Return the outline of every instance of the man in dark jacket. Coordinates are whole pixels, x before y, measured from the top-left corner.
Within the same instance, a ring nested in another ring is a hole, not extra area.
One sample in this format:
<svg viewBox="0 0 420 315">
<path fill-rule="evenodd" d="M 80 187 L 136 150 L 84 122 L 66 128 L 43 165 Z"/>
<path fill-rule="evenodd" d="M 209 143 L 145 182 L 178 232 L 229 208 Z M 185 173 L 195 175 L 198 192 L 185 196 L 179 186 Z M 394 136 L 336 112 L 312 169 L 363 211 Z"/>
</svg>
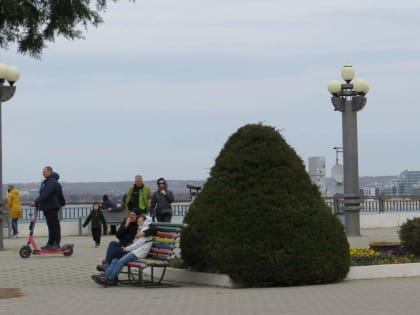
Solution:
<svg viewBox="0 0 420 315">
<path fill-rule="evenodd" d="M 119 241 L 111 241 L 108 246 L 105 258 L 100 265 L 97 265 L 97 271 L 104 271 L 107 267 L 111 263 L 113 258 L 120 258 L 126 253 L 121 249 L 129 245 L 133 242 L 136 235 L 138 227 L 137 224 L 137 216 L 134 211 L 130 211 L 126 219 L 124 219 L 116 233 L 116 237 L 117 237 Z"/>
<path fill-rule="evenodd" d="M 61 231 L 59 219 L 59 214 L 60 204 L 58 196 L 58 184 L 59 175 L 53 171 L 52 167 L 48 166 L 43 168 L 43 175 L 45 179 L 42 183 L 39 192 L 39 197 L 35 200 L 34 205 L 41 210 L 44 211 L 44 216 L 45 216 L 48 229 L 48 241 L 46 245 L 40 248 L 44 249 L 55 250 L 60 248 L 61 235 Z"/>
</svg>

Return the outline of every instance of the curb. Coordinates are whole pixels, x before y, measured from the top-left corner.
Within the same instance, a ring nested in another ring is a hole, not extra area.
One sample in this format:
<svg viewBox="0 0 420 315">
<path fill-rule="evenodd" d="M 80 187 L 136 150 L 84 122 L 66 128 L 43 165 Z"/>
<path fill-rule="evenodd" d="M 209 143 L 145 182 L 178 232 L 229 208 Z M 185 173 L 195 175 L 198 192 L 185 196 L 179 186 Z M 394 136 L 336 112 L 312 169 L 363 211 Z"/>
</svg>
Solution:
<svg viewBox="0 0 420 315">
<path fill-rule="evenodd" d="M 409 263 L 405 264 L 392 264 L 382 265 L 358 266 L 350 267 L 349 273 L 347 275 L 344 279 L 344 281 L 356 280 L 373 279 L 398 278 L 407 277 L 413 277 L 420 276 L 420 263 Z M 182 269 L 171 268 L 167 268 L 164 281 L 191 284 L 220 287 L 233 288 L 238 288 L 228 275 L 211 273 L 195 272 Z M 154 270 L 155 277 L 160 277 L 161 272 L 160 268 Z"/>
<path fill-rule="evenodd" d="M 420 276 L 420 263 L 408 263 L 406 264 L 394 264 L 378 265 L 350 267 L 350 271 L 349 272 L 344 280 L 352 280 L 371 279 L 390 278 L 413 277 Z"/>
</svg>

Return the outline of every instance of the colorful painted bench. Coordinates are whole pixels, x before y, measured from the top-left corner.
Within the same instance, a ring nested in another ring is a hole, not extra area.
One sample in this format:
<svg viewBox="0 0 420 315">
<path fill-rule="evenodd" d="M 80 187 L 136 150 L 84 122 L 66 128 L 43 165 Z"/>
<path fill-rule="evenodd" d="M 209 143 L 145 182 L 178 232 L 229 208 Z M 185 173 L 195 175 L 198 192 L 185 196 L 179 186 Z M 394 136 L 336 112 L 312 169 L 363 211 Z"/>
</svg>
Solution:
<svg viewBox="0 0 420 315">
<path fill-rule="evenodd" d="M 119 278 L 119 282 L 125 284 L 129 284 L 147 287 L 168 286 L 168 284 L 163 284 L 162 281 L 164 277 L 170 260 L 180 255 L 179 245 L 180 243 L 180 231 L 187 225 L 182 223 L 172 223 L 156 222 L 157 231 L 153 239 L 153 243 L 150 252 L 146 258 L 127 263 L 125 267 L 120 274 Z M 155 278 L 155 268 L 159 268 L 162 269 L 159 276 Z M 126 274 L 126 279 L 121 278 Z"/>
</svg>

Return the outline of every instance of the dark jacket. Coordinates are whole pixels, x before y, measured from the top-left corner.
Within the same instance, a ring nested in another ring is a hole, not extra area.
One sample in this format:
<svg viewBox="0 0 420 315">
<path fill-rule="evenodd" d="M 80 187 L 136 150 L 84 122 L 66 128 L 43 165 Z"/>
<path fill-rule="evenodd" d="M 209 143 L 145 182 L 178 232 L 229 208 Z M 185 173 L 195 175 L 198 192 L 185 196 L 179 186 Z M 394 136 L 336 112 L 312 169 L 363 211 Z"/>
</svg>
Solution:
<svg viewBox="0 0 420 315">
<path fill-rule="evenodd" d="M 138 227 L 136 221 L 134 222 L 130 222 L 130 223 L 126 229 L 125 224 L 125 218 L 120 225 L 116 233 L 116 237 L 118 238 L 121 245 L 125 247 L 131 244 L 133 241 L 137 232 Z"/>
<path fill-rule="evenodd" d="M 171 204 L 174 200 L 174 197 L 173 192 L 167 189 L 167 185 L 165 185 L 165 189 L 166 194 L 161 193 L 159 190 L 154 192 L 152 196 L 151 206 L 152 214 L 153 215 L 157 214 L 161 214 L 163 212 L 167 212 L 172 213 L 172 208 Z"/>
<path fill-rule="evenodd" d="M 101 204 L 101 209 L 106 210 L 110 209 L 113 210 L 117 207 L 115 203 L 108 199 L 109 200 L 104 200 Z"/>
<path fill-rule="evenodd" d="M 47 211 L 54 210 L 59 210 L 60 206 L 59 200 L 57 196 L 57 190 L 59 175 L 55 172 L 54 172 L 42 182 L 39 192 L 39 196 L 35 201 L 35 205 L 41 210 Z"/>
<path fill-rule="evenodd" d="M 85 227 L 90 223 L 88 222 L 92 221 L 91 225 L 91 229 L 101 229 L 101 223 L 103 226 L 103 230 L 105 234 L 107 231 L 107 224 L 105 219 L 101 211 L 100 210 L 96 210 L 96 211 L 92 209 L 90 213 L 83 224 L 83 227 Z"/>
</svg>

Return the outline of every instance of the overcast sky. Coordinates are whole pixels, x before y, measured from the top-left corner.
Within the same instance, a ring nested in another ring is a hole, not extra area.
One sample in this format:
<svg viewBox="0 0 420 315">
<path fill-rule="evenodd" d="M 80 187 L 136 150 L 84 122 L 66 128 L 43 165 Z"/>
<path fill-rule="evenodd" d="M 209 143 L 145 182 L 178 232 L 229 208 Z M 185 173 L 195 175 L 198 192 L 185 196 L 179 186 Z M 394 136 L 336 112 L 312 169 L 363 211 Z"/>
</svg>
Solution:
<svg viewBox="0 0 420 315">
<path fill-rule="evenodd" d="M 19 55 L 14 48 L 0 52 L 0 62 L 18 66 L 22 72 L 15 96 L 2 105 L 3 157 L 4 183 L 18 183 L 42 180 L 41 169 L 49 164 L 60 174 L 63 182 L 132 180 L 135 174 L 142 174 L 147 181 L 161 176 L 171 179 L 206 179 L 209 171 L 228 137 L 244 124 L 262 122 L 277 128 L 307 165 L 310 156 L 326 156 L 328 177 L 335 162 L 334 146 L 342 145 L 341 113 L 333 110 L 326 84 L 332 79 L 341 79 L 340 70 L 347 59 L 356 69 L 356 77 L 366 79 L 371 86 L 366 107 L 358 113 L 359 168 L 361 176 L 397 175 L 404 170 L 420 170 L 420 101 L 420 0 L 400 1 L 375 0 L 331 1 L 217 0 L 135 1 L 122 0 L 115 4 L 111 2 L 104 17 L 105 23 L 98 28 L 89 27 L 85 40 L 74 41 L 58 40 L 46 49 L 40 61 Z"/>
</svg>

